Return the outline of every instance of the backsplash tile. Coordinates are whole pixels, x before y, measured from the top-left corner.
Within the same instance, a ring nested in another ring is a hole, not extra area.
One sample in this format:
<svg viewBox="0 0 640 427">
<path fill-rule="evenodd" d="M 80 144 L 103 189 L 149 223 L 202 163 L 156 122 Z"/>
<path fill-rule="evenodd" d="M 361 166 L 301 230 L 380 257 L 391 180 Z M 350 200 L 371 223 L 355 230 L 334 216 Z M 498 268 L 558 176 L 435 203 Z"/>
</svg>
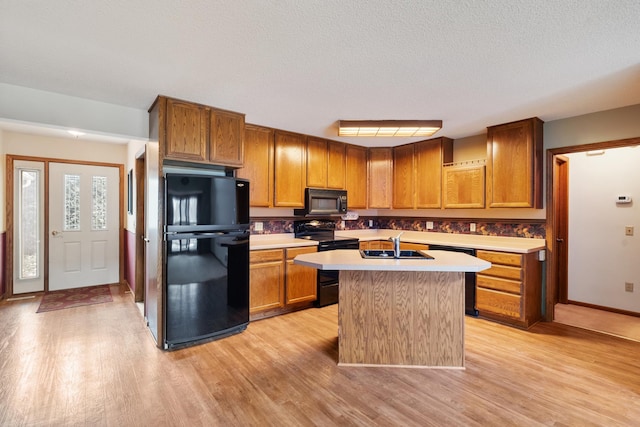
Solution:
<svg viewBox="0 0 640 427">
<path fill-rule="evenodd" d="M 544 222 L 530 221 L 512 221 L 506 220 L 492 221 L 472 220 L 458 221 L 449 219 L 443 220 L 428 219 L 434 223 L 433 230 L 426 230 L 425 218 L 370 217 L 361 217 L 357 220 L 348 221 L 337 219 L 337 228 L 341 230 L 378 229 L 392 229 L 460 234 L 530 238 L 546 238 L 546 227 Z M 256 218 L 251 221 L 250 230 L 252 234 L 265 234 L 294 233 L 293 224 L 295 219 Z M 254 231 L 254 221 L 259 221 L 263 223 L 263 230 L 259 232 Z M 469 223 L 473 221 L 476 225 L 476 232 L 469 232 Z M 369 220 L 373 220 L 373 226 L 369 228 Z"/>
</svg>

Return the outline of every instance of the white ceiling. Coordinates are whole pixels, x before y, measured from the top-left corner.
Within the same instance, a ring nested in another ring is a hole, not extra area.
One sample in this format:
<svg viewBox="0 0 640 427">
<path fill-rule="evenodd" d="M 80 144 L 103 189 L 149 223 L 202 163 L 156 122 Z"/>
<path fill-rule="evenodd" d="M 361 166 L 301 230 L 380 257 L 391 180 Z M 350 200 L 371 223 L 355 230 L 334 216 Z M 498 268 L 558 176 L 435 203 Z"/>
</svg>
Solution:
<svg viewBox="0 0 640 427">
<path fill-rule="evenodd" d="M 454 1 L 430 0 L 113 0 L 107 1 L 47 0 L 1 0 L 0 5 L 0 82 L 146 110 L 158 93 L 244 113 L 248 122 L 370 146 L 389 146 L 414 141 L 400 138 L 337 138 L 337 119 L 442 119 L 445 127 L 435 135 L 457 138 L 484 133 L 487 126 L 535 116 L 547 121 L 640 103 L 640 0 L 458 0 Z"/>
</svg>

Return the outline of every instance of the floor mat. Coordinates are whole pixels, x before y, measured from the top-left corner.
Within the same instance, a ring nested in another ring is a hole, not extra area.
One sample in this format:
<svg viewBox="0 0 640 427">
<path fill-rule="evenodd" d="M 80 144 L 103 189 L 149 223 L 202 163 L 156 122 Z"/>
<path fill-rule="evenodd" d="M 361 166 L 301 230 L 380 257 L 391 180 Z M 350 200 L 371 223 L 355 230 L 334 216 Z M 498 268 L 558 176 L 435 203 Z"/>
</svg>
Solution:
<svg viewBox="0 0 640 427">
<path fill-rule="evenodd" d="M 55 291 L 45 293 L 38 309 L 37 313 L 46 312 L 75 307 L 109 302 L 113 301 L 110 290 L 109 285 L 102 285 L 98 286 L 94 286 Z"/>
</svg>

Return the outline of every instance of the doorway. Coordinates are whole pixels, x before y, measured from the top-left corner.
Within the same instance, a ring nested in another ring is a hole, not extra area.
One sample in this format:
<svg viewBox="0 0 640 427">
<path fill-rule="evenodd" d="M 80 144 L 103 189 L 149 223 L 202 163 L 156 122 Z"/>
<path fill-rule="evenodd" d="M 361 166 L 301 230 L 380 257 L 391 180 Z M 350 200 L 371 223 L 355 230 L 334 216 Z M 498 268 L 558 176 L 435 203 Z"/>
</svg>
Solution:
<svg viewBox="0 0 640 427">
<path fill-rule="evenodd" d="M 628 139 L 565 147 L 547 150 L 547 231 L 546 235 L 548 256 L 548 262 L 546 274 L 545 321 L 554 321 L 554 308 L 557 303 L 566 303 L 568 299 L 569 244 L 568 239 L 568 226 L 569 194 L 568 171 L 569 165 L 568 154 L 635 146 L 640 145 L 640 138 L 632 138 Z M 616 308 L 611 311 L 618 311 Z"/>
<path fill-rule="evenodd" d="M 102 284 L 121 283 L 124 278 L 124 265 L 121 260 L 124 248 L 122 223 L 124 218 L 123 165 L 7 155 L 6 198 L 14 203 L 8 203 L 7 216 L 6 276 L 8 296 Z"/>
</svg>

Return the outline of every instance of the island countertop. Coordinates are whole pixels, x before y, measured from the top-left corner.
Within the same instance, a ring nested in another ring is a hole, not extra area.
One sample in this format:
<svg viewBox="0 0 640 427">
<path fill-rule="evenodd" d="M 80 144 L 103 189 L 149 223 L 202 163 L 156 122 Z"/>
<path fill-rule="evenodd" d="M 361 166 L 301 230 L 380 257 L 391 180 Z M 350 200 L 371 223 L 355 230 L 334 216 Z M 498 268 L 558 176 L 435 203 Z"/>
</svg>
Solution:
<svg viewBox="0 0 640 427">
<path fill-rule="evenodd" d="M 437 250 L 429 250 L 421 251 L 433 257 L 433 259 L 366 259 L 362 258 L 358 250 L 335 250 L 297 255 L 294 259 L 294 263 L 322 270 L 349 270 L 372 271 L 429 271 L 452 272 L 477 272 L 485 270 L 491 267 L 491 263 L 463 253 Z"/>
</svg>

